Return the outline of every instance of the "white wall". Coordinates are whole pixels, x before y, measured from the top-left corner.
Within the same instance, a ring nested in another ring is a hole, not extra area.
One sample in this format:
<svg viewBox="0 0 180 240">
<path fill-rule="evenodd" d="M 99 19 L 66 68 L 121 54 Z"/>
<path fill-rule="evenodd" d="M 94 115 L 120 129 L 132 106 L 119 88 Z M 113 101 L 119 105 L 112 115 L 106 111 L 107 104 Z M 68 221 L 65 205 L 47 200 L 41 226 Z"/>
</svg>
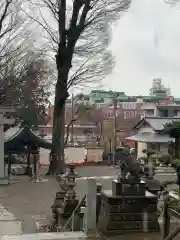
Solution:
<svg viewBox="0 0 180 240">
<path fill-rule="evenodd" d="M 177 115 L 179 118 L 180 114 L 180 111 L 177 111 Z"/>
<path fill-rule="evenodd" d="M 147 149 L 147 143 L 139 142 L 137 144 L 137 158 L 143 157 L 147 156 L 143 153 L 141 152 L 145 149 Z"/>
<path fill-rule="evenodd" d="M 65 157 L 66 163 L 67 163 L 84 162 L 85 152 L 85 148 L 75 148 L 69 147 L 71 148 L 65 148 Z M 40 163 L 43 165 L 49 165 L 49 156 L 50 150 L 45 149 L 41 148 L 40 151 Z"/>
<path fill-rule="evenodd" d="M 138 135 L 144 133 L 154 133 L 154 130 L 150 127 L 143 127 L 142 129 L 141 127 L 138 131 Z"/>
<path fill-rule="evenodd" d="M 143 103 L 142 108 L 141 106 L 142 111 L 143 109 L 144 111 L 145 116 L 159 116 L 159 111 L 156 104 L 154 103 Z M 154 115 L 153 115 L 149 113 L 148 114 L 148 110 L 154 110 Z"/>
<path fill-rule="evenodd" d="M 147 156 L 141 152 L 143 151 L 141 150 L 147 149 L 147 143 L 139 142 L 137 144 L 137 156 L 138 158 L 143 157 Z M 140 128 L 138 131 L 138 135 L 145 133 L 154 133 L 154 130 L 150 127 L 142 127 L 144 128 Z"/>
</svg>

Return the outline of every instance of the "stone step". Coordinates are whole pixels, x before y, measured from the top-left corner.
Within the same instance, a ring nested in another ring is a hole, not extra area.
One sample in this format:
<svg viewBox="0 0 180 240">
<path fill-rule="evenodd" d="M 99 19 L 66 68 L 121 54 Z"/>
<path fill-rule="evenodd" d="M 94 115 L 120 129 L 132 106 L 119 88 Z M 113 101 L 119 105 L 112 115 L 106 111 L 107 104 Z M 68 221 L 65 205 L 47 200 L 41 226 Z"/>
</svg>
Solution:
<svg viewBox="0 0 180 240">
<path fill-rule="evenodd" d="M 105 239 L 112 240 L 159 240 L 161 239 L 161 235 L 158 231 L 157 233 L 155 232 L 156 233 L 150 232 L 152 233 L 137 233 L 125 234 L 113 237 L 109 237 Z"/>
<path fill-rule="evenodd" d="M 35 240 L 83 240 L 87 239 L 87 237 L 85 233 L 81 232 L 57 232 L 55 233 L 36 233 L 30 234 L 12 235 L 7 235 L 2 237 L 1 240 Z"/>
<path fill-rule="evenodd" d="M 175 169 L 171 167 L 156 167 L 156 171 L 162 171 L 171 172 L 175 172 Z"/>
</svg>

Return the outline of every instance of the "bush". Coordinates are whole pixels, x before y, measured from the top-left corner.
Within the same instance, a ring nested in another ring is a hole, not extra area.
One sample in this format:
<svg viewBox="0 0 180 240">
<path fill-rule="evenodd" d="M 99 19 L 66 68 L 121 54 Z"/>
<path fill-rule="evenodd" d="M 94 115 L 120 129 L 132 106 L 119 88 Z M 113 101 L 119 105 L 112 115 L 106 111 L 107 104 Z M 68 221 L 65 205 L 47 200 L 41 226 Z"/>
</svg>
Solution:
<svg viewBox="0 0 180 240">
<path fill-rule="evenodd" d="M 143 153 L 147 155 L 148 157 L 156 153 L 156 151 L 151 149 L 146 150 L 148 149 L 143 149 L 142 152 Z"/>
<path fill-rule="evenodd" d="M 171 163 L 172 159 L 171 155 L 167 154 L 165 154 L 159 157 L 159 162 L 167 166 Z"/>
<path fill-rule="evenodd" d="M 178 212 L 180 212 L 180 201 L 178 199 L 170 198 L 168 202 L 169 207 Z M 175 193 L 180 199 L 180 191 L 178 188 L 176 191 L 175 189 Z"/>
<path fill-rule="evenodd" d="M 180 160 L 179 159 L 175 159 L 177 160 L 172 161 L 172 168 L 173 166 L 176 170 L 179 164 L 180 166 Z"/>
</svg>

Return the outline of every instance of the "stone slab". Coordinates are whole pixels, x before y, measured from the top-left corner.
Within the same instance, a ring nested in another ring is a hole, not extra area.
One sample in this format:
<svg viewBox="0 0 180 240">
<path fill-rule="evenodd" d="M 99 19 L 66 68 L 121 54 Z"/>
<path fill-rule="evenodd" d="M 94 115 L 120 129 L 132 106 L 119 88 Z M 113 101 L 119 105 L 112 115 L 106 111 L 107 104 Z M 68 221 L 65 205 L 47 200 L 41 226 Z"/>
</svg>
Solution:
<svg viewBox="0 0 180 240">
<path fill-rule="evenodd" d="M 113 206 L 102 201 L 102 207 L 104 204 L 104 207 L 108 213 L 135 213 L 133 212 L 139 213 L 144 209 L 149 213 L 153 212 L 157 212 L 157 204 L 147 205 L 136 205 L 136 208 L 135 206 L 130 204 L 123 207 L 124 206 L 114 205 Z"/>
<path fill-rule="evenodd" d="M 108 204 L 115 205 L 128 205 L 136 204 L 137 206 L 138 202 L 141 206 L 143 202 L 145 205 L 150 204 L 156 204 L 157 202 L 157 197 L 153 194 L 148 191 L 146 191 L 144 196 L 132 195 L 124 195 L 126 196 L 118 195 L 114 195 L 112 192 L 112 190 L 105 190 L 103 191 L 102 192 L 102 201 L 104 201 L 108 203 Z"/>
<path fill-rule="evenodd" d="M 8 234 L 10 235 L 13 234 L 21 234 L 22 232 L 22 226 L 21 221 L 0 221 L 0 237 Z"/>
<path fill-rule="evenodd" d="M 31 234 L 13 235 L 9 235 L 3 236 L 1 240 L 35 240 L 84 240 L 88 237 L 82 232 L 65 232 L 63 233 L 37 233 Z"/>
<path fill-rule="evenodd" d="M 137 182 L 123 181 L 113 180 L 112 183 L 112 194 L 115 195 L 133 195 L 144 196 L 145 194 L 145 188 L 146 186 L 144 181 Z"/>
<path fill-rule="evenodd" d="M 122 235 L 118 234 L 117 236 L 110 236 L 109 235 L 108 240 L 161 240 L 162 237 L 160 232 L 155 232 L 149 231 L 151 232 L 143 233 L 137 233 L 139 232 L 135 233 L 134 232 L 132 233 L 127 233 Z"/>
<path fill-rule="evenodd" d="M 1 205 L 0 206 L 0 236 L 2 236 L 6 234 L 21 234 L 22 232 L 22 228 L 21 221 L 17 218 L 5 208 Z"/>
<path fill-rule="evenodd" d="M 130 213 L 112 213 L 108 215 L 109 221 L 143 221 L 145 217 L 144 218 L 144 213 L 138 213 L 134 214 Z M 147 216 L 147 221 L 152 221 L 157 217 L 157 213 L 155 212 L 153 213 L 148 213 Z"/>
<path fill-rule="evenodd" d="M 145 221 L 147 222 L 139 221 L 112 221 L 107 224 L 106 228 L 107 232 L 109 230 L 123 230 L 121 231 L 136 230 L 143 231 L 144 227 L 145 223 L 147 227 L 147 229 L 151 230 L 149 229 L 154 229 L 158 228 L 158 222 L 152 221 Z"/>
</svg>

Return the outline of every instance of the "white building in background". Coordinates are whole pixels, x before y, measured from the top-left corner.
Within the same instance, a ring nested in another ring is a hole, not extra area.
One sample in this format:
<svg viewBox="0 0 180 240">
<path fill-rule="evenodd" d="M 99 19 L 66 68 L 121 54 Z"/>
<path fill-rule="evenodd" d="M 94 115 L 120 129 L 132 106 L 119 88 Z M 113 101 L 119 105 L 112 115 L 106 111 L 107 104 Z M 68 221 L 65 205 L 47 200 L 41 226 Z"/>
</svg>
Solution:
<svg viewBox="0 0 180 240">
<path fill-rule="evenodd" d="M 170 88 L 163 87 L 165 86 L 162 83 L 162 79 L 158 78 L 154 78 L 156 79 L 153 79 L 152 88 L 151 86 L 150 93 L 148 93 L 152 96 L 170 96 L 171 92 Z"/>
<path fill-rule="evenodd" d="M 174 120 L 180 120 L 180 117 L 145 117 L 140 121 L 136 124 L 135 128 L 137 132 L 137 134 L 126 138 L 128 140 L 130 140 L 136 142 L 136 148 L 137 156 L 138 158 L 143 157 L 145 156 L 143 152 L 141 152 L 145 149 L 152 149 L 158 151 L 156 152 L 161 152 L 165 153 L 169 150 L 168 149 L 169 142 L 174 141 L 174 139 L 169 137 L 169 135 L 164 132 L 163 133 L 164 125 L 173 121 Z"/>
</svg>

